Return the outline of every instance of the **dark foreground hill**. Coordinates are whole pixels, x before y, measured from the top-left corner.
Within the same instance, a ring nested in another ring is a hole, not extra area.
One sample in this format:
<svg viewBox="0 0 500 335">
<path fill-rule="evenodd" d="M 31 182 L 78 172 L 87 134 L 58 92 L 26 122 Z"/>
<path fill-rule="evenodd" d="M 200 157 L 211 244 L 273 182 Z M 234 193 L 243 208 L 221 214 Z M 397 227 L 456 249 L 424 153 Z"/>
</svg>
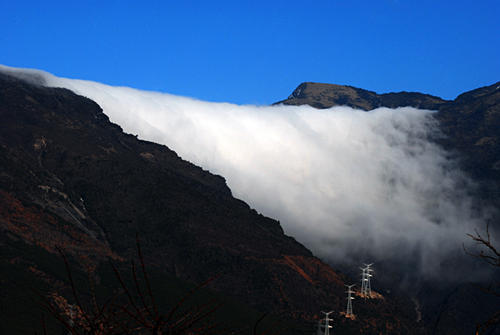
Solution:
<svg viewBox="0 0 500 335">
<path fill-rule="evenodd" d="M 107 263 L 125 264 L 136 254 L 135 235 L 139 234 L 146 264 L 155 275 L 157 289 L 165 291 L 164 301 L 179 295 L 180 288 L 218 276 L 209 287 L 233 301 L 223 313 L 222 318 L 241 319 L 250 324 L 262 312 L 274 313 L 284 320 L 295 320 L 303 325 L 314 320 L 321 310 L 342 310 L 345 304 L 344 289 L 345 278 L 315 257 L 303 246 L 285 234 L 277 221 L 260 215 L 241 200 L 233 198 L 225 180 L 183 160 L 165 146 L 140 140 L 110 122 L 97 104 L 66 89 L 48 88 L 27 83 L 6 74 L 0 74 L 0 265 L 2 270 L 0 296 L 0 331 L 7 334 L 31 333 L 38 328 L 41 312 L 32 289 L 47 293 L 68 292 L 69 287 L 61 258 L 55 248 L 60 247 L 68 254 L 81 284 L 89 267 L 97 276 L 97 283 L 105 296 L 117 285 Z M 412 305 L 390 298 L 368 301 L 357 309 L 359 320 L 351 321 L 336 315 L 337 329 L 350 333 L 417 333 L 416 316 Z"/>
</svg>

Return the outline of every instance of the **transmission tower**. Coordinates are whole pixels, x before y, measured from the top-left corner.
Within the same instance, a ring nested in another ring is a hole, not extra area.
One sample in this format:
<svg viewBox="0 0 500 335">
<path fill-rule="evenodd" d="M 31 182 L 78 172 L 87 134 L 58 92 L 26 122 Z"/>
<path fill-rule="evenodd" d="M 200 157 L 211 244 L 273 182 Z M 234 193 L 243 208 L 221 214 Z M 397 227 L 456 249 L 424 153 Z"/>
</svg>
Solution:
<svg viewBox="0 0 500 335">
<path fill-rule="evenodd" d="M 333 319 L 329 318 L 329 315 L 334 312 L 332 311 L 328 312 L 324 312 L 322 311 L 321 313 L 325 314 L 325 318 L 320 320 L 318 324 L 318 329 L 317 334 L 320 335 L 330 335 L 330 329 L 334 327 L 329 324 L 330 321 L 333 321 Z"/>
<path fill-rule="evenodd" d="M 355 292 L 351 289 L 356 285 L 354 284 L 350 285 L 344 285 L 348 288 L 347 289 L 346 293 L 348 294 L 347 298 L 347 302 L 346 317 L 350 317 L 354 316 L 352 306 L 352 300 L 354 300 L 354 297 L 352 297 L 352 294 Z"/>
<path fill-rule="evenodd" d="M 361 285 L 361 289 L 360 293 L 362 297 L 367 297 L 365 296 L 366 286 L 366 269 L 364 268 L 360 268 L 362 271 Z"/>
<path fill-rule="evenodd" d="M 373 269 L 370 267 L 374 264 L 372 263 L 370 264 L 365 264 L 365 268 L 361 268 L 362 272 L 361 295 L 366 298 L 371 296 L 371 286 L 370 279 L 373 275 L 372 276 Z"/>
</svg>

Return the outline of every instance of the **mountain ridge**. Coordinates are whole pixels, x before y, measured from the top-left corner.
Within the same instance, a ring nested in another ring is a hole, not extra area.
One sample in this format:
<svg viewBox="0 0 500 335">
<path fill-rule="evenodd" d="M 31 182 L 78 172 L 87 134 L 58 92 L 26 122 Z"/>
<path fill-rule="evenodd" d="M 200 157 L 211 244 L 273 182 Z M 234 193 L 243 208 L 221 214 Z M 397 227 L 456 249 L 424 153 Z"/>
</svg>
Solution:
<svg viewBox="0 0 500 335">
<path fill-rule="evenodd" d="M 359 88 L 353 86 L 311 82 L 303 82 L 297 87 L 287 99 L 275 103 L 273 104 L 298 105 L 308 104 L 313 107 L 322 109 L 332 107 L 338 105 L 344 105 L 365 110 L 369 110 L 381 107 L 395 108 L 409 106 L 424 109 L 429 109 L 433 110 L 437 108 L 448 101 L 444 100 L 439 97 L 417 92 L 409 92 L 405 91 L 380 94 L 375 92 Z"/>
</svg>

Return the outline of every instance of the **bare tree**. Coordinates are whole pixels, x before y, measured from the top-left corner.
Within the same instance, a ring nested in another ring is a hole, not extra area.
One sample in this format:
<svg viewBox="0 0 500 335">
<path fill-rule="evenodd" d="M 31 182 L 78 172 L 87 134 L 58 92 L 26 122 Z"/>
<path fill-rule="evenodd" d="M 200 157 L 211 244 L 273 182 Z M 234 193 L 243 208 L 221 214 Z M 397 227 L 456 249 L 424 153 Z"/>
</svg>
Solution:
<svg viewBox="0 0 500 335">
<path fill-rule="evenodd" d="M 478 252 L 470 252 L 465 249 L 466 253 L 482 260 L 492 266 L 500 268 L 500 250 L 493 244 L 488 224 L 486 227 L 486 235 L 482 234 L 475 230 L 474 234 L 467 234 L 480 248 Z M 487 330 L 496 325 L 500 324 L 500 310 L 496 311 L 486 322 L 477 324 L 476 329 L 476 335 L 485 334 Z M 482 289 L 483 291 L 494 296 L 500 297 L 500 283 L 496 283 Z"/>
<path fill-rule="evenodd" d="M 48 295 L 40 294 L 42 303 L 52 316 L 64 326 L 68 334 L 75 335 L 141 335 L 145 334 L 160 335 L 166 334 L 173 335 L 187 335 L 191 334 L 210 335 L 218 333 L 229 333 L 228 330 L 215 323 L 211 317 L 221 305 L 214 300 L 202 305 L 198 305 L 182 310 L 187 300 L 216 278 L 210 279 L 192 289 L 183 297 L 166 313 L 161 313 L 155 299 L 150 283 L 138 237 L 136 239 L 140 271 L 138 272 L 135 264 L 131 262 L 131 269 L 134 289 L 130 289 L 115 265 L 111 262 L 110 264 L 122 289 L 103 303 L 99 303 L 95 291 L 95 285 L 89 272 L 90 296 L 90 303 L 85 304 L 82 300 L 75 284 L 67 256 L 60 247 L 58 250 L 64 262 L 73 297 L 74 303 L 70 304 L 68 300 L 63 296 L 54 292 Z M 47 333 L 44 319 L 42 318 L 43 335 Z M 138 279 L 141 274 L 142 280 Z"/>
</svg>

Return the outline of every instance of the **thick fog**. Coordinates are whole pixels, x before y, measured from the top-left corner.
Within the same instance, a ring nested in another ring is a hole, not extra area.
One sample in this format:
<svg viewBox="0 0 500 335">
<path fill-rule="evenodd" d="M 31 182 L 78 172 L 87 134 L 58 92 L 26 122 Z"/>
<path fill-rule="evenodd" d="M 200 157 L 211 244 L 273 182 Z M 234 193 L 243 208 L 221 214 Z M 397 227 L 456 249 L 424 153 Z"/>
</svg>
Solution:
<svg viewBox="0 0 500 335">
<path fill-rule="evenodd" d="M 404 261 L 426 275 L 436 273 L 448 256 L 462 254 L 462 243 L 467 241 L 466 234 L 483 225 L 474 215 L 467 194 L 468 182 L 443 150 L 428 140 L 430 136 L 440 136 L 431 112 L 412 108 L 381 108 L 368 112 L 342 107 L 319 110 L 306 106 L 258 106 L 208 102 L 162 93 L 144 91 L 123 87 L 113 87 L 94 82 L 59 78 L 40 71 L 17 70 L 4 67 L 0 70 L 28 74 L 33 72 L 40 83 L 40 75 L 48 86 L 66 87 L 97 102 L 111 119 L 129 133 L 138 134 L 139 138 L 164 144 L 178 153 L 181 157 L 215 173 L 224 176 L 235 197 L 243 199 L 259 212 L 279 220 L 286 232 L 327 260 L 344 261 L 359 257 L 369 260 Z"/>
</svg>

